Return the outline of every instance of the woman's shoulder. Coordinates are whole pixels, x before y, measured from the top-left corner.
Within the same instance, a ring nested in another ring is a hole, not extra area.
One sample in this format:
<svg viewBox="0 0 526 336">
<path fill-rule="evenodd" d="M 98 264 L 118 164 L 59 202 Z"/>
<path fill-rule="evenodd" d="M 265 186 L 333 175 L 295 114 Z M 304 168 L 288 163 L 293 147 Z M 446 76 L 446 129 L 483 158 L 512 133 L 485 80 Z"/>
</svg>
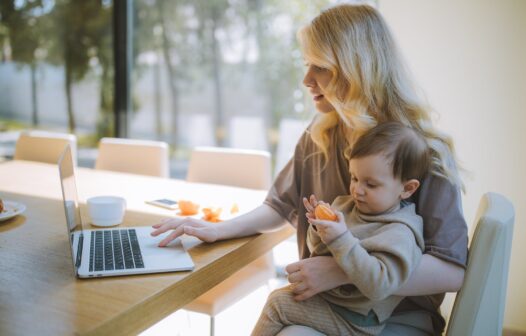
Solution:
<svg viewBox="0 0 526 336">
<path fill-rule="evenodd" d="M 456 185 L 453 181 L 446 177 L 435 173 L 430 171 L 424 178 L 419 189 L 419 194 L 426 193 L 432 193 L 441 194 L 435 196 L 441 196 L 448 197 L 448 193 L 460 191 L 460 187 Z"/>
</svg>

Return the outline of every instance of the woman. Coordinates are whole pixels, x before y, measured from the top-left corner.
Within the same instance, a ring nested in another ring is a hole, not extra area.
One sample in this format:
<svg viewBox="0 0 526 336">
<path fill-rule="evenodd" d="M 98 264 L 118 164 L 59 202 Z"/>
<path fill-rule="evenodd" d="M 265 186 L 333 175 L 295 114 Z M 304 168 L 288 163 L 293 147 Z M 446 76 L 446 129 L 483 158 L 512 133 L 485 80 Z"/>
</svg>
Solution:
<svg viewBox="0 0 526 336">
<path fill-rule="evenodd" d="M 307 220 L 301 199 L 312 194 L 330 204 L 336 196 L 348 194 L 349 175 L 347 154 L 355 141 L 362 133 L 379 123 L 387 121 L 397 121 L 413 128 L 424 136 L 433 152 L 432 168 L 414 199 L 418 213 L 424 220 L 425 253 L 419 266 L 410 279 L 396 294 L 408 296 L 397 308 L 388 322 L 385 334 L 421 335 L 441 333 L 445 322 L 437 311 L 445 292 L 457 291 L 462 284 L 467 254 L 467 227 L 463 216 L 460 196 L 461 182 L 457 172 L 452 141 L 433 127 L 428 110 L 419 100 L 404 67 L 386 23 L 376 10 L 368 6 L 339 5 L 324 11 L 297 34 L 303 50 L 307 71 L 303 82 L 312 95 L 318 113 L 297 144 L 294 156 L 276 179 L 264 203 L 250 213 L 219 224 L 211 224 L 195 219 L 173 220 L 155 226 L 154 236 L 173 229 L 160 245 L 164 245 L 185 232 L 208 242 L 253 234 L 278 228 L 287 221 L 297 227 L 297 238 L 301 260 L 286 267 L 288 279 L 294 286 L 297 300 L 304 300 L 316 294 L 348 283 L 346 276 L 331 257 L 308 258 L 309 254 L 306 244 Z"/>
</svg>

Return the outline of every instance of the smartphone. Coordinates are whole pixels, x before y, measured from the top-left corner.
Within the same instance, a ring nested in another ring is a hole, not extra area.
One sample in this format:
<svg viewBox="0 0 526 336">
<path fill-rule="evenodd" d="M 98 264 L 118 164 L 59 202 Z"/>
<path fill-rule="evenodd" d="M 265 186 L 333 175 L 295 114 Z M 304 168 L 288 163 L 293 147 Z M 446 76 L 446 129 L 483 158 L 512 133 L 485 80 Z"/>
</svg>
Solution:
<svg viewBox="0 0 526 336">
<path fill-rule="evenodd" d="M 147 201 L 146 202 L 146 203 L 152 205 L 157 206 L 168 209 L 173 210 L 177 209 L 178 208 L 177 203 L 178 202 L 170 199 L 155 199 L 157 200 Z"/>
</svg>

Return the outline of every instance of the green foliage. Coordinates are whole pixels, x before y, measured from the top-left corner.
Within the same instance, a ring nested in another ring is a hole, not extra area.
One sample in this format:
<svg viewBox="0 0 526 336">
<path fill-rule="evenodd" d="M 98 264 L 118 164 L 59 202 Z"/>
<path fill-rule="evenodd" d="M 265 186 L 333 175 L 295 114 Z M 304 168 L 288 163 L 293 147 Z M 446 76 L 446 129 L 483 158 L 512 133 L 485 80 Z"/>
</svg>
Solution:
<svg viewBox="0 0 526 336">
<path fill-rule="evenodd" d="M 296 107 L 303 102 L 300 92 L 303 73 L 303 60 L 296 41 L 296 30 L 333 1 L 322 0 L 135 0 L 134 5 L 134 67 L 133 82 L 137 81 L 155 66 L 164 65 L 168 77 L 172 125 L 167 125 L 160 120 L 160 103 L 157 104 L 157 131 L 159 135 L 165 130 L 177 135 L 177 118 L 180 100 L 185 94 L 203 91 L 211 84 L 215 90 L 215 114 L 222 114 L 224 87 L 234 88 L 243 84 L 243 78 L 253 76 L 257 93 L 264 97 L 270 127 L 275 128 L 283 117 L 305 117 L 310 111 Z M 43 62 L 63 67 L 69 126 L 72 133 L 76 128 L 72 86 L 90 76 L 98 79 L 100 100 L 95 137 L 113 136 L 114 70 L 112 24 L 113 5 L 109 0 L 0 0 L 0 52 L 9 44 L 12 61 L 24 65 L 35 65 Z M 225 50 L 240 44 L 244 54 L 240 60 L 232 61 L 225 60 Z M 138 93 L 132 96 L 132 110 L 139 109 L 141 103 Z M 153 56 L 154 62 L 138 62 L 141 55 Z M 256 57 L 249 55 L 255 49 Z M 217 128 L 225 127 L 218 123 Z"/>
</svg>

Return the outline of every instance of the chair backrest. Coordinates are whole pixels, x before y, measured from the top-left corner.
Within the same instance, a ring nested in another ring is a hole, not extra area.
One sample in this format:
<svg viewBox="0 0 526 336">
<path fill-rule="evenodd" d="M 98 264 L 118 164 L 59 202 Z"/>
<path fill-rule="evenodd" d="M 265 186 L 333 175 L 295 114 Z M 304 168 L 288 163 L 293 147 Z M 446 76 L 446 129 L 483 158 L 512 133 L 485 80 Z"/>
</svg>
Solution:
<svg viewBox="0 0 526 336">
<path fill-rule="evenodd" d="M 30 131 L 25 131 L 21 133 L 16 143 L 14 157 L 15 160 L 25 160 L 56 164 L 66 145 L 70 144 L 72 151 L 73 160 L 75 165 L 77 164 L 77 140 L 76 136 L 72 134 L 34 130 Z"/>
<path fill-rule="evenodd" d="M 249 150 L 215 147 L 197 147 L 192 150 L 188 169 L 187 180 L 191 182 L 196 182 L 228 185 L 254 189 L 269 189 L 271 181 L 271 157 L 269 152 L 258 150 Z"/>
<path fill-rule="evenodd" d="M 482 197 L 477 214 L 475 231 L 470 246 L 467 268 L 462 288 L 457 295 L 450 318 L 447 331 L 447 336 L 486 335 L 501 335 L 502 331 L 512 239 L 514 220 L 514 208 L 510 201 L 501 195 L 494 193 L 487 193 Z"/>
<path fill-rule="evenodd" d="M 99 152 L 96 160 L 95 169 L 99 169 L 152 176 L 169 178 L 169 156 L 168 145 L 164 142 L 157 141 L 113 138 L 102 138 L 99 143 Z"/>
</svg>

